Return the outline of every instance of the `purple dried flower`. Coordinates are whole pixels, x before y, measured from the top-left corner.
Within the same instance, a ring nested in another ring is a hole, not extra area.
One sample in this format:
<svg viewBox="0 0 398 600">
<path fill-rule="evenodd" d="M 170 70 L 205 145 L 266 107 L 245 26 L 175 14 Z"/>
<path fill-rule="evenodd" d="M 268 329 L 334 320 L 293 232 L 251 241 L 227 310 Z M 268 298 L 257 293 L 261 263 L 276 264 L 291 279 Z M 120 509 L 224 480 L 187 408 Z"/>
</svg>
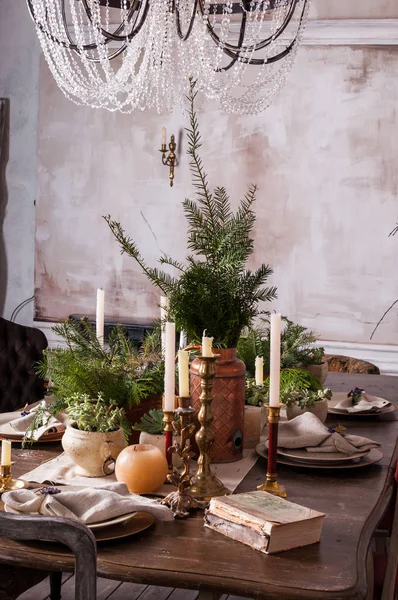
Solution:
<svg viewBox="0 0 398 600">
<path fill-rule="evenodd" d="M 45 487 L 40 490 L 40 494 L 45 495 L 54 495 L 62 492 L 61 491 L 61 490 L 55 487 Z"/>
</svg>

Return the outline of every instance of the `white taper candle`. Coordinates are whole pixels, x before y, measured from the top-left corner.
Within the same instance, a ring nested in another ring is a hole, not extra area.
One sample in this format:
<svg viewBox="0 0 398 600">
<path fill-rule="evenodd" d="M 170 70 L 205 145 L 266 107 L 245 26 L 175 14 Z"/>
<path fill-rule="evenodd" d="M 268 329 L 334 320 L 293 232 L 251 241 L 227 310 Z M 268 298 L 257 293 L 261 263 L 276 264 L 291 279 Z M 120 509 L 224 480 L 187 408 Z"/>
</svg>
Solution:
<svg viewBox="0 0 398 600">
<path fill-rule="evenodd" d="M 271 314 L 270 356 L 270 406 L 279 406 L 280 400 L 280 348 L 281 326 L 281 314 Z"/>
<path fill-rule="evenodd" d="M 189 393 L 189 355 L 187 351 L 183 350 L 178 350 L 178 359 L 179 381 L 179 396 L 184 398 L 188 398 L 190 394 Z"/>
<path fill-rule="evenodd" d="M 103 288 L 97 289 L 96 312 L 96 336 L 102 347 L 104 347 L 104 301 L 105 293 Z"/>
<path fill-rule="evenodd" d="M 175 406 L 175 344 L 176 340 L 175 327 L 175 323 L 165 322 L 165 369 L 164 392 L 164 410 L 174 410 Z"/>
<path fill-rule="evenodd" d="M 11 441 L 7 440 L 2 440 L 1 449 L 1 466 L 10 466 L 11 464 Z"/>
<path fill-rule="evenodd" d="M 258 386 L 264 385 L 263 384 L 264 377 L 263 372 L 263 357 L 257 356 L 255 359 L 255 385 Z"/>
</svg>

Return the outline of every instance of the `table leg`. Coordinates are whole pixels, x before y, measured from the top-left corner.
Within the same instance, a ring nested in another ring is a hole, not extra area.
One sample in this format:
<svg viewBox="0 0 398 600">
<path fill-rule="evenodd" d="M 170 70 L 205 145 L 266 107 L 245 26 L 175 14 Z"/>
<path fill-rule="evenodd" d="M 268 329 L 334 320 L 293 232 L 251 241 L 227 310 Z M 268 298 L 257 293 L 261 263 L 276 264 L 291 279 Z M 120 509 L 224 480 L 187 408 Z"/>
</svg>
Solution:
<svg viewBox="0 0 398 600">
<path fill-rule="evenodd" d="M 56 571 L 50 573 L 50 600 L 61 600 L 61 594 L 62 576 L 62 572 Z"/>
</svg>

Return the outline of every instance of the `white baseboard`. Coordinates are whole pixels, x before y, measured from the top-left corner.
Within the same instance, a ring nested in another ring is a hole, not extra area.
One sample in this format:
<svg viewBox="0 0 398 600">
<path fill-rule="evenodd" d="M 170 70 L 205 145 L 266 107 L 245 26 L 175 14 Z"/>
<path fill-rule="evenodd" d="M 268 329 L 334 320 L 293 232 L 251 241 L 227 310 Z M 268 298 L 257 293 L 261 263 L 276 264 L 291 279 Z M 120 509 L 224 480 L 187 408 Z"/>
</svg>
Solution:
<svg viewBox="0 0 398 600">
<path fill-rule="evenodd" d="M 390 375 L 398 375 L 398 346 L 391 345 L 344 342 L 319 340 L 318 344 L 325 348 L 325 354 L 332 354 L 348 356 L 367 361 L 372 363 L 379 368 L 381 374 Z"/>
</svg>

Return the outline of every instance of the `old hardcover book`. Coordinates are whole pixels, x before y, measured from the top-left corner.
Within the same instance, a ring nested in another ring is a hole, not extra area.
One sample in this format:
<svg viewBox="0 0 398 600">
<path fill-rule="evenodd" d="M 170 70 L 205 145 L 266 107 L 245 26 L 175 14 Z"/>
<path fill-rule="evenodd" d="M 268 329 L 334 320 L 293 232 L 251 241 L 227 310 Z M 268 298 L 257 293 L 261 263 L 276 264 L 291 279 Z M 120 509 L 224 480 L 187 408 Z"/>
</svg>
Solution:
<svg viewBox="0 0 398 600">
<path fill-rule="evenodd" d="M 212 498 L 205 514 L 205 526 L 267 554 L 274 553 L 318 542 L 320 539 L 324 514 L 314 510 L 296 504 L 262 491 L 257 491 L 227 496 Z"/>
</svg>

